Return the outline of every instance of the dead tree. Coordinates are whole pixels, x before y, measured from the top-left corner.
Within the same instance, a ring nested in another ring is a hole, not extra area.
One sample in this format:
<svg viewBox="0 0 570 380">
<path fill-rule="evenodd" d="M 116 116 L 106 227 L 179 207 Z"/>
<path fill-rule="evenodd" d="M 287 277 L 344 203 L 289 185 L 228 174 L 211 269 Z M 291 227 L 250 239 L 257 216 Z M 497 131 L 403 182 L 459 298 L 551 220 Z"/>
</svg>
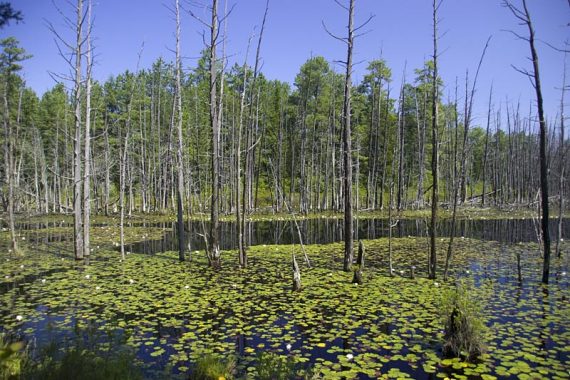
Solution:
<svg viewBox="0 0 570 380">
<path fill-rule="evenodd" d="M 179 0 L 175 0 L 175 7 L 176 29 L 176 62 L 175 77 L 176 81 L 175 86 L 175 103 L 176 111 L 174 116 L 171 120 L 175 120 L 177 132 L 177 209 L 177 228 L 178 236 L 179 262 L 185 261 L 185 236 L 183 216 L 184 212 L 183 207 L 184 185 L 184 169 L 183 154 L 182 107 L 182 93 L 181 85 L 182 67 L 180 49 L 180 11 Z"/>
<path fill-rule="evenodd" d="M 438 81 L 438 52 L 437 48 L 438 36 L 437 32 L 438 22 L 437 13 L 441 5 L 442 1 L 433 0 L 433 58 L 432 97 L 432 113 L 431 117 L 432 131 L 432 194 L 430 233 L 430 252 L 428 270 L 428 276 L 431 280 L 436 278 L 436 274 L 437 256 L 436 247 L 438 212 L 439 190 L 438 182 L 439 162 L 439 157 L 438 146 L 439 142 L 438 133 L 439 90 Z"/>
<path fill-rule="evenodd" d="M 73 100 L 74 107 L 75 127 L 74 149 L 73 160 L 74 173 L 73 178 L 73 189 L 74 239 L 74 255 L 76 260 L 81 260 L 84 258 L 82 205 L 82 159 L 81 155 L 82 147 L 82 143 L 81 139 L 82 135 L 82 76 L 83 36 L 83 28 L 85 19 L 82 0 L 78 0 L 76 8 L 77 14 L 76 30 L 75 61 Z"/>
<path fill-rule="evenodd" d="M 216 53 L 219 34 L 218 30 L 219 24 L 217 9 L 218 7 L 218 0 L 212 0 L 210 32 L 210 42 L 209 46 L 210 52 L 209 62 L 210 70 L 210 123 L 212 130 L 212 137 L 211 144 L 212 148 L 211 165 L 212 183 L 210 240 L 210 245 L 208 253 L 208 258 L 210 265 L 217 268 L 221 265 L 221 254 L 219 246 L 219 233 L 220 229 L 219 220 L 219 201 L 220 179 L 220 151 L 219 147 L 220 139 L 221 120 L 219 116 L 219 107 L 217 91 L 217 57 Z"/>
<path fill-rule="evenodd" d="M 83 255 L 86 257 L 90 256 L 90 224 L 91 202 L 90 192 L 91 186 L 91 100 L 92 78 L 92 70 L 93 66 L 92 57 L 92 38 L 91 34 L 92 28 L 92 5 L 91 0 L 88 0 L 87 21 L 87 34 L 85 38 L 86 44 L 86 64 L 87 68 L 86 72 L 85 99 L 85 124 L 84 128 L 85 132 L 84 137 L 84 166 L 83 189 Z"/>
<path fill-rule="evenodd" d="M 512 32 L 516 37 L 529 43 L 529 45 L 533 67 L 532 72 L 513 66 L 513 68 L 529 78 L 535 90 L 537 103 L 539 127 L 539 141 L 540 151 L 539 155 L 540 173 L 540 185 L 542 216 L 541 225 L 543 240 L 543 263 L 542 282 L 547 285 L 549 280 L 551 244 L 549 226 L 548 168 L 547 155 L 546 149 L 547 129 L 543 105 L 543 99 L 539 67 L 539 60 L 535 45 L 535 32 L 527 5 L 526 0 L 522 0 L 522 9 L 516 6 L 510 1 L 504 0 L 503 5 L 510 10 L 514 17 L 528 28 L 528 37 Z"/>
<path fill-rule="evenodd" d="M 346 67 L 346 71 L 344 87 L 344 97 L 342 119 L 343 128 L 342 135 L 342 149 L 344 169 L 343 182 L 344 210 L 344 256 L 343 267 L 344 271 L 350 271 L 353 260 L 353 232 L 354 232 L 352 211 L 352 152 L 351 131 L 352 79 L 353 57 L 354 42 L 356 37 L 355 33 L 369 23 L 373 16 L 372 16 L 364 23 L 358 27 L 354 28 L 354 16 L 355 0 L 349 0 L 349 7 L 343 5 L 338 1 L 335 2 L 348 12 L 348 37 L 338 37 L 329 32 L 324 23 L 322 23 L 327 33 L 332 37 L 347 44 L 347 59 L 344 63 Z"/>
<path fill-rule="evenodd" d="M 453 246 L 456 230 L 457 208 L 460 188 L 465 187 L 466 169 L 466 164 L 468 135 L 470 126 L 477 81 L 479 74 L 487 49 L 489 45 L 490 37 L 487 41 L 481 56 L 473 83 L 470 91 L 468 90 L 469 84 L 468 74 L 466 74 L 465 93 L 464 131 L 463 136 L 463 143 L 460 164 L 460 177 L 455 179 L 452 202 L 453 206 L 451 231 L 447 253 L 444 274 L 444 280 L 447 281 L 448 272 L 450 263 L 453 253 Z M 463 202 L 465 201 L 465 194 L 462 189 L 461 197 Z M 457 108 L 454 116 L 457 118 Z M 457 94 L 456 96 L 456 108 L 457 106 Z M 456 132 L 458 126 L 456 122 Z"/>
<path fill-rule="evenodd" d="M 562 241 L 564 204 L 564 180 L 566 159 L 565 155 L 566 151 L 565 146 L 565 120 L 564 105 L 566 86 L 566 58 L 564 67 L 561 99 L 560 122 L 559 155 L 560 168 L 559 179 L 559 208 L 558 223 L 557 227 L 558 231 L 555 251 L 558 258 L 561 258 L 561 253 L 560 242 Z"/>
</svg>

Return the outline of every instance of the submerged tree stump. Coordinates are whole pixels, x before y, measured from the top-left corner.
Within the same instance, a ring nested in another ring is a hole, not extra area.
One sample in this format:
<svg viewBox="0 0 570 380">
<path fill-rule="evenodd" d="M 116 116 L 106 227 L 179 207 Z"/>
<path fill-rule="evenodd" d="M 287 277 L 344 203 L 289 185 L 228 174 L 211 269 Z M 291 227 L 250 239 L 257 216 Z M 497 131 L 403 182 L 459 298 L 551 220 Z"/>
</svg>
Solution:
<svg viewBox="0 0 570 380">
<path fill-rule="evenodd" d="M 357 260 L 357 267 L 354 272 L 354 274 L 352 282 L 356 284 L 362 284 L 363 282 L 364 257 L 365 250 L 362 241 L 359 241 L 359 246 Z"/>
<path fill-rule="evenodd" d="M 301 285 L 301 276 L 299 267 L 294 254 L 293 254 L 292 258 L 293 268 L 293 291 L 300 291 L 302 286 Z"/>
</svg>

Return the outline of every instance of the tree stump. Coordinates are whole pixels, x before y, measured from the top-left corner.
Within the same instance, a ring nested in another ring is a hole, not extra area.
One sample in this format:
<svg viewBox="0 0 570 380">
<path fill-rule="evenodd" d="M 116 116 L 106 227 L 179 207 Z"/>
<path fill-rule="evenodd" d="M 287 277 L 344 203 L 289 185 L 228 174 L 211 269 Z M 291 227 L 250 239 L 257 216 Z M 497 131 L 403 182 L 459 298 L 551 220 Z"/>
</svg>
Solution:
<svg viewBox="0 0 570 380">
<path fill-rule="evenodd" d="M 363 282 L 364 257 L 365 252 L 364 247 L 362 241 L 359 241 L 359 246 L 357 260 L 357 268 L 355 269 L 353 278 L 352 282 L 356 284 L 362 284 Z"/>
<path fill-rule="evenodd" d="M 293 254 L 292 258 L 293 262 L 293 291 L 300 291 L 302 286 L 301 285 L 301 276 L 299 267 L 294 254 Z"/>
</svg>

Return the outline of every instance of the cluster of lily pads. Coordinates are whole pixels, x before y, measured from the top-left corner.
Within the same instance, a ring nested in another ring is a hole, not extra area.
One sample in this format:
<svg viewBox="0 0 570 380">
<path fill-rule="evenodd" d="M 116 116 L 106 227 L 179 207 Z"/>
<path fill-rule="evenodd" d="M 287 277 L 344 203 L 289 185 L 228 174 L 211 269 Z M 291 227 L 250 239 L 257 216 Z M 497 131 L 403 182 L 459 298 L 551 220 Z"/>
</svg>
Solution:
<svg viewBox="0 0 570 380">
<path fill-rule="evenodd" d="M 70 242 L 51 243 L 50 250 L 28 247 L 26 255 L 18 257 L 0 253 L 0 322 L 3 332 L 40 346 L 51 342 L 78 339 L 76 331 L 93 331 L 99 333 L 94 349 L 101 349 L 110 344 L 106 336 L 120 336 L 144 366 L 145 375 L 160 377 L 167 371 L 172 376 L 189 377 L 197 361 L 205 355 L 236 358 L 233 376 L 240 378 L 259 377 L 259 357 L 266 352 L 285 359 L 300 370 L 310 370 L 314 377 L 327 378 L 445 378 L 467 379 L 518 378 L 569 378 L 570 318 L 568 259 L 569 246 L 563 245 L 564 259 L 553 261 L 551 285 L 540 286 L 541 261 L 537 244 L 503 245 L 471 239 L 457 239 L 450 281 L 426 279 L 428 244 L 424 238 L 392 239 L 394 272 L 388 273 L 388 239 L 365 240 L 366 260 L 363 285 L 352 284 L 352 273 L 342 272 L 343 248 L 341 244 L 305 246 L 312 267 L 304 265 L 300 246 L 268 245 L 249 248 L 249 268 L 239 269 L 237 252 L 225 251 L 221 270 L 208 269 L 205 253 L 193 253 L 191 262 L 179 263 L 176 251 L 152 255 L 130 254 L 123 262 L 113 246 L 117 237 L 112 227 L 94 228 L 93 244 L 101 246 L 92 255 L 89 266 L 76 262 L 69 255 Z M 487 350 L 478 360 L 469 362 L 462 358 L 446 358 L 441 354 L 445 334 L 441 308 L 443 290 L 453 289 L 457 279 L 469 280 L 471 297 L 482 306 L 482 319 L 487 328 L 485 339 Z M 303 291 L 292 292 L 291 256 L 294 252 L 301 267 Z M 139 228 L 126 231 L 130 242 L 161 234 L 160 230 Z M 448 239 L 441 239 L 439 267 L 443 267 L 443 258 Z M 518 280 L 516 252 L 522 259 L 522 284 Z"/>
</svg>

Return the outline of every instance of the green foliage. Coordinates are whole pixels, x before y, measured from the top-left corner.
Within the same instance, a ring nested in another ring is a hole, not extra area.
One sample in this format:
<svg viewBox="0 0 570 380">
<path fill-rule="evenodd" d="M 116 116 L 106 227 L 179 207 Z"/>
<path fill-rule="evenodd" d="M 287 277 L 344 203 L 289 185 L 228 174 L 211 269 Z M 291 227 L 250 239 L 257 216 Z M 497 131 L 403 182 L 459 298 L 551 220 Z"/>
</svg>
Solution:
<svg viewBox="0 0 570 380">
<path fill-rule="evenodd" d="M 9 342 L 4 334 L 0 334 L 0 380 L 18 379 L 21 374 L 23 365 L 25 365 L 27 358 L 27 352 L 24 348 L 24 342 Z"/>
<path fill-rule="evenodd" d="M 13 20 L 19 22 L 23 20 L 23 16 L 21 11 L 14 10 L 9 2 L 0 2 L 0 29 L 9 24 L 10 21 Z"/>
<path fill-rule="evenodd" d="M 277 380 L 300 379 L 310 379 L 312 375 L 311 371 L 304 370 L 298 366 L 293 357 L 289 356 L 280 355 L 273 352 L 262 352 L 257 359 L 257 364 L 255 367 L 256 379 L 263 380 Z"/>
<path fill-rule="evenodd" d="M 460 282 L 453 288 L 447 289 L 442 294 L 440 309 L 440 313 L 445 326 L 445 342 L 443 347 L 444 355 L 454 357 L 462 357 L 468 360 L 474 360 L 483 354 L 486 350 L 485 339 L 486 327 L 481 316 L 481 301 L 474 299 L 469 290 L 474 285 L 467 285 L 466 282 Z"/>
<path fill-rule="evenodd" d="M 223 359 L 219 356 L 211 354 L 198 354 L 198 358 L 195 363 L 194 367 L 190 376 L 190 380 L 228 380 L 233 378 L 235 370 L 235 359 L 231 357 Z"/>
<path fill-rule="evenodd" d="M 45 354 L 40 363 L 28 368 L 24 374 L 26 379 L 51 380 L 73 380 L 77 379 L 94 380 L 105 380 L 109 379 L 120 380 L 135 380 L 143 378 L 141 371 L 134 364 L 134 357 L 132 353 L 120 351 L 109 353 L 103 356 L 84 348 L 79 347 L 75 347 L 64 352 L 61 357 L 56 350 L 46 350 Z"/>
</svg>

